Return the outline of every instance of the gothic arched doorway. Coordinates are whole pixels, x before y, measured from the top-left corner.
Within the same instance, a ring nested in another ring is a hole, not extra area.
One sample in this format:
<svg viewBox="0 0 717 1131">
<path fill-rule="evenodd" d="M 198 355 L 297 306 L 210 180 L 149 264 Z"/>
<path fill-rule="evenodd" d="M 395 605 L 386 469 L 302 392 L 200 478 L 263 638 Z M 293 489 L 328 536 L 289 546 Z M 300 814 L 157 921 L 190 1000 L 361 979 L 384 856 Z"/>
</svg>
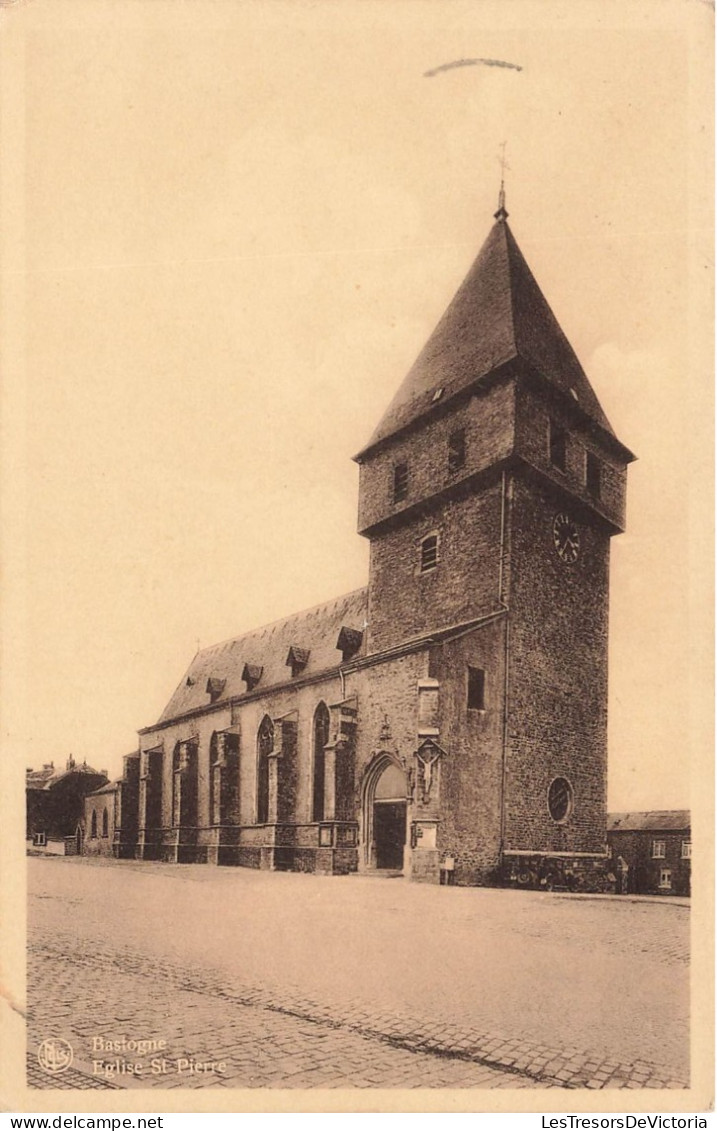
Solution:
<svg viewBox="0 0 717 1131">
<path fill-rule="evenodd" d="M 363 820 L 366 865 L 379 869 L 399 870 L 403 868 L 406 839 L 407 801 L 407 786 L 406 773 L 391 757 L 385 756 L 376 761 L 367 775 L 364 793 Z"/>
</svg>

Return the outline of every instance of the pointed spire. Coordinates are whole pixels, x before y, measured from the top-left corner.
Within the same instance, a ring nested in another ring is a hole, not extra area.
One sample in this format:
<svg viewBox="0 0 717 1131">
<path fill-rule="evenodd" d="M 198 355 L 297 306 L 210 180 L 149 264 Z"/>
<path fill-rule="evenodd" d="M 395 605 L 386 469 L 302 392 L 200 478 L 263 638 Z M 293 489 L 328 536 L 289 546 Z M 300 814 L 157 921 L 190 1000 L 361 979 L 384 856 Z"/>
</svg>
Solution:
<svg viewBox="0 0 717 1131">
<path fill-rule="evenodd" d="M 561 391 L 577 400 L 581 408 L 604 432 L 613 432 L 579 361 L 550 308 L 524 258 L 507 223 L 503 188 L 496 220 L 471 269 L 387 409 L 369 441 L 357 458 L 362 459 L 372 448 L 435 409 L 437 391 L 441 389 L 441 405 L 514 359 L 523 359 Z"/>
</svg>

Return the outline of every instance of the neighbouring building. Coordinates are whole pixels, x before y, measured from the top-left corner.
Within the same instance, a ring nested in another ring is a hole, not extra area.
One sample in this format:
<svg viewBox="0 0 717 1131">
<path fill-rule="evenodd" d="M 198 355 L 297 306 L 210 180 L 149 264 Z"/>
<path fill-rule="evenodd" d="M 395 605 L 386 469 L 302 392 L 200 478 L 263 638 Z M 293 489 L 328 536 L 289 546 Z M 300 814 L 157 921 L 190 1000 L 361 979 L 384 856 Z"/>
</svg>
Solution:
<svg viewBox="0 0 717 1131">
<path fill-rule="evenodd" d="M 689 896 L 691 888 L 691 823 L 689 810 L 673 810 L 608 814 L 608 843 L 615 863 L 620 857 L 627 867 L 625 889 L 627 893 L 676 895 Z"/>
<path fill-rule="evenodd" d="M 133 753 L 124 757 L 124 775 L 116 781 L 107 783 L 86 796 L 84 804 L 84 854 L 89 855 L 113 856 L 117 858 L 134 858 L 137 840 L 138 799 L 139 791 L 139 753 Z"/>
<path fill-rule="evenodd" d="M 47 763 L 40 770 L 26 769 L 26 844 L 29 851 L 53 855 L 77 854 L 82 851 L 85 797 L 109 780 L 105 770 L 97 771 L 85 763 L 77 763 L 70 755 L 64 771 L 56 771 L 53 762 Z"/>
<path fill-rule="evenodd" d="M 198 652 L 157 722 L 141 730 L 136 855 L 143 858 L 323 872 L 400 871 L 418 881 L 597 887 L 606 882 L 607 647 L 610 539 L 624 529 L 627 464 L 635 458 L 615 435 L 580 364 L 535 280 L 510 230 L 502 192 L 494 225 L 464 282 L 356 460 L 360 468 L 358 532 L 371 542 L 368 587 Z"/>
</svg>

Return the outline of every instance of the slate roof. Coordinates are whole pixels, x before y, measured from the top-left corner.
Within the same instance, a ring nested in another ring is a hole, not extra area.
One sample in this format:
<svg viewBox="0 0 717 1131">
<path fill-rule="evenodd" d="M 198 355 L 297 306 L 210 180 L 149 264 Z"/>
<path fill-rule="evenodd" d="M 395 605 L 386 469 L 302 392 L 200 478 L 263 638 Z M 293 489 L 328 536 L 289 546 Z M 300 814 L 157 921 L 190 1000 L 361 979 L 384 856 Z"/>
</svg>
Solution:
<svg viewBox="0 0 717 1131">
<path fill-rule="evenodd" d="M 103 794 L 107 794 L 116 792 L 119 790 L 121 783 L 121 779 L 109 782 L 87 795 L 91 797 Z"/>
<path fill-rule="evenodd" d="M 673 811 L 656 811 L 617 813 L 608 814 L 607 823 L 608 831 L 680 831 L 690 828 L 690 810 L 675 810 Z"/>
<path fill-rule="evenodd" d="M 44 789 L 49 780 L 55 777 L 56 773 L 54 766 L 44 767 L 40 770 L 27 769 L 26 774 L 26 788 L 33 789 Z"/>
<path fill-rule="evenodd" d="M 342 626 L 363 631 L 368 605 L 368 590 L 363 588 L 336 599 L 236 637 L 198 652 L 158 721 L 162 723 L 192 710 L 208 706 L 211 702 L 207 689 L 209 680 L 225 680 L 221 695 L 213 701 L 221 703 L 246 693 L 247 687 L 242 677 L 245 666 L 262 669 L 257 693 L 291 680 L 291 667 L 286 664 L 290 649 L 301 650 L 307 654 L 307 662 L 301 673 L 302 677 L 338 667 L 343 658 L 337 644 Z M 357 655 L 361 655 L 365 647 L 365 640 Z"/>
<path fill-rule="evenodd" d="M 520 357 L 580 405 L 584 412 L 610 434 L 614 434 L 577 357 L 559 325 L 528 266 L 505 219 L 501 211 L 466 278 L 393 399 L 365 448 L 356 458 L 361 460 L 373 447 L 512 360 Z M 433 399 L 439 388 L 444 390 L 437 402 Z"/>
<path fill-rule="evenodd" d="M 72 775 L 89 775 L 99 777 L 106 776 L 84 762 L 75 764 L 71 767 L 62 771 L 53 769 L 49 771 L 44 770 L 36 771 L 27 771 L 26 776 L 26 789 L 50 789 L 63 779 Z"/>
</svg>

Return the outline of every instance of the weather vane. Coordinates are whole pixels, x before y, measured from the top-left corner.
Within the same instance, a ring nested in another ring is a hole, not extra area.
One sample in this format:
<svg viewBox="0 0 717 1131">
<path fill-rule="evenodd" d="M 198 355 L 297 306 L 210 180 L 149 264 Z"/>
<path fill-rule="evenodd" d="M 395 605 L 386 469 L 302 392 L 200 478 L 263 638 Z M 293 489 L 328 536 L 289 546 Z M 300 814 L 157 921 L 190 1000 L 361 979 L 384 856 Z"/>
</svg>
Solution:
<svg viewBox="0 0 717 1131">
<path fill-rule="evenodd" d="M 503 219 L 507 218 L 508 214 L 505 207 L 505 174 L 506 170 L 510 171 L 510 167 L 506 160 L 505 152 L 507 142 L 504 140 L 501 144 L 500 148 L 501 152 L 498 159 L 501 170 L 501 177 L 499 197 L 499 205 L 498 210 L 495 214 L 495 219 Z"/>
</svg>

